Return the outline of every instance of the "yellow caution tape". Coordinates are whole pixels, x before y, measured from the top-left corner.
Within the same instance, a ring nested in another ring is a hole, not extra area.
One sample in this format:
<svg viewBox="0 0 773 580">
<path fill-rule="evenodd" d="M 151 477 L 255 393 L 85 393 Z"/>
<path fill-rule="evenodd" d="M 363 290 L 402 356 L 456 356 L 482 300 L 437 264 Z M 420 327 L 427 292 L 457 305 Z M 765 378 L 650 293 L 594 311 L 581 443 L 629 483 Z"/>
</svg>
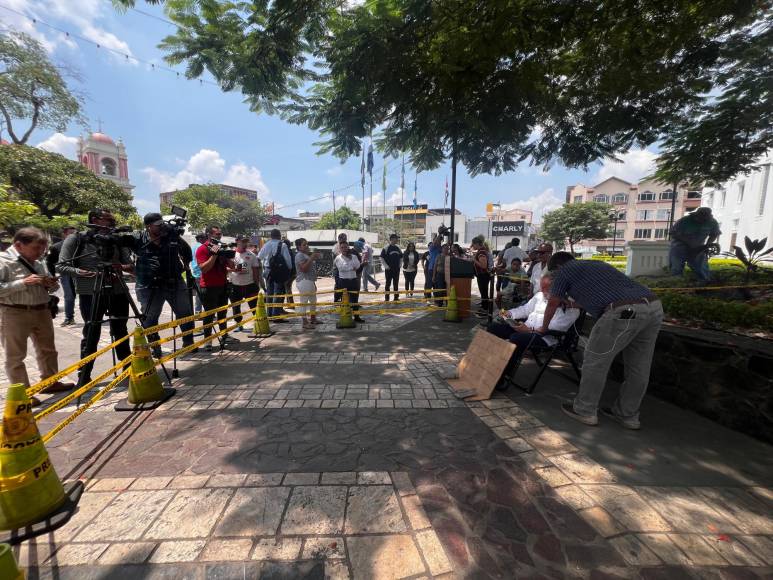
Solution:
<svg viewBox="0 0 773 580">
<path fill-rule="evenodd" d="M 45 457 L 30 469 L 18 475 L 10 477 L 0 477 L 0 491 L 9 491 L 21 488 L 26 486 L 38 479 L 51 469 L 52 465 L 47 453 L 45 453 Z"/>
</svg>

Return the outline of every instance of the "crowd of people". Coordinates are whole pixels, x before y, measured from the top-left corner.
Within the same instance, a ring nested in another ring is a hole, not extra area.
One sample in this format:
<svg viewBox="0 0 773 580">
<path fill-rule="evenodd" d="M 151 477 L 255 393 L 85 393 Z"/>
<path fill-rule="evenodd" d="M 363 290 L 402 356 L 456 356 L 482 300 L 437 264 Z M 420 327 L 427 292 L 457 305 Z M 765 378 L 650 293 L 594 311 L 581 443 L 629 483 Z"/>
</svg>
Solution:
<svg viewBox="0 0 773 580">
<path fill-rule="evenodd" d="M 135 317 L 145 328 L 156 325 L 166 302 L 177 318 L 187 318 L 195 312 L 218 310 L 203 317 L 203 336 L 212 336 L 215 315 L 224 345 L 240 340 L 225 332 L 228 301 L 237 325 L 243 321 L 240 300 L 253 310 L 261 290 L 265 291 L 269 316 L 280 324 L 291 307 L 301 316 L 303 331 L 321 324 L 316 313 L 320 252 L 311 249 L 308 240 L 300 238 L 292 244 L 275 228 L 261 248 L 245 236 L 237 236 L 234 249 L 223 243 L 220 227 L 210 225 L 191 247 L 157 212 L 144 216 L 144 231 L 117 234 L 113 213 L 103 208 L 89 212 L 89 228 L 83 232 L 64 230 L 65 239 L 53 245 L 46 256 L 48 240 L 42 231 L 31 227 L 19 229 L 10 248 L 0 255 L 0 331 L 9 381 L 30 385 L 24 362 L 30 337 L 35 347 L 42 379 L 57 373 L 58 367 L 52 320 L 56 299 L 51 293 L 61 285 L 64 290 L 64 327 L 74 323 L 75 296 L 84 322 L 80 354 L 83 359 L 97 350 L 102 325 L 107 321 L 113 341 L 126 337 L 128 320 Z M 575 402 L 564 405 L 564 412 L 589 426 L 597 423 L 598 404 L 613 357 L 622 351 L 626 364 L 626 381 L 614 406 L 601 411 L 629 428 L 638 428 L 638 408 L 646 388 L 652 354 L 663 314 L 659 301 L 650 291 L 602 261 L 576 261 L 568 252 L 553 253 L 553 247 L 546 243 L 524 252 L 517 237 L 495 256 L 482 236 L 474 237 L 468 250 L 446 240 L 441 228 L 421 255 L 412 241 L 403 247 L 394 233 L 377 257 L 384 271 L 384 301 L 413 300 L 418 269 L 424 272 L 424 290 L 418 298 L 443 303 L 454 259 L 470 261 L 480 296 L 477 315 L 495 319 L 486 327 L 489 332 L 518 346 L 506 372 L 512 373 L 528 349 L 549 347 L 557 342 L 556 334 L 570 330 L 584 310 L 597 320 L 585 349 L 582 381 Z M 362 237 L 352 243 L 342 232 L 333 250 L 334 301 L 340 301 L 346 290 L 356 322 L 363 322 L 358 298 L 373 285 L 378 293 L 381 284 L 375 277 L 375 251 Z M 183 347 L 194 345 L 194 322 L 181 324 Z M 79 369 L 77 387 L 92 381 L 92 361 Z M 44 394 L 69 390 L 77 385 L 59 381 L 43 389 Z M 130 273 L 136 278 L 135 292 L 140 306 L 136 307 L 123 276 Z M 114 348 L 119 361 L 130 355 L 128 340 Z M 153 346 L 153 355 L 162 356 L 161 347 Z M 401 274 L 405 291 L 400 291 Z M 501 309 L 495 316 L 494 305 Z"/>
</svg>

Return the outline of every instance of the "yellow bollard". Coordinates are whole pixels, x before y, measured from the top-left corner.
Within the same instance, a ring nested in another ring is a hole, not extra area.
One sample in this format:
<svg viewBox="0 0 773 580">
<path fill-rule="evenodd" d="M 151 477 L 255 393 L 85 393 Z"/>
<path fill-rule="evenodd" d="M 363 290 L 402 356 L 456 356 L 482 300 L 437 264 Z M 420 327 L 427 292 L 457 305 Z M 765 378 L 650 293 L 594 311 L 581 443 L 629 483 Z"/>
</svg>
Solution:
<svg viewBox="0 0 773 580">
<path fill-rule="evenodd" d="M 461 322 L 459 312 L 455 286 L 451 286 L 448 290 L 448 297 L 446 307 L 446 311 L 444 319 L 445 322 Z"/>
<path fill-rule="evenodd" d="M 336 324 L 336 328 L 341 329 L 357 327 L 356 326 L 352 316 L 352 311 L 349 299 L 348 291 L 344 288 L 342 295 L 342 299 L 338 309 L 339 313 L 339 319 Z"/>
<path fill-rule="evenodd" d="M 65 502 L 66 498 L 63 486 L 51 463 L 37 427 L 32 411 L 31 400 L 27 397 L 24 384 L 13 384 L 8 390 L 0 435 L 0 530 L 12 530 L 24 527 L 45 519 Z"/>
<path fill-rule="evenodd" d="M 10 545 L 6 543 L 2 543 L 0 546 L 0 578 L 11 580 L 25 580 L 26 577 L 23 571 L 19 568 L 14 556 Z"/>
<path fill-rule="evenodd" d="M 155 366 L 146 338 L 142 332 L 142 328 L 137 327 L 133 334 L 133 349 L 129 379 L 129 386 L 127 400 L 114 406 L 116 411 L 142 410 L 149 410 L 155 408 L 175 394 L 176 390 L 169 388 L 164 388 Z"/>
</svg>

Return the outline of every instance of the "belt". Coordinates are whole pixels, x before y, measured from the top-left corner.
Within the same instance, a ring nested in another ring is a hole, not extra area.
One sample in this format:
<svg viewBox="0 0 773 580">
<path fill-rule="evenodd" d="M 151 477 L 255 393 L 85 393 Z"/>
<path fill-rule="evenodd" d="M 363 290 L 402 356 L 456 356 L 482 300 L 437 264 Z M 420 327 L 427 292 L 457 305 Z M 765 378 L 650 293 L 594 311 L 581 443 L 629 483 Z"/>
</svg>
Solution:
<svg viewBox="0 0 773 580">
<path fill-rule="evenodd" d="M 642 298 L 632 299 L 618 301 L 611 303 L 604 309 L 604 312 L 608 312 L 614 309 L 622 306 L 640 304 L 649 304 L 660 300 L 655 294 L 651 294 Z"/>
<path fill-rule="evenodd" d="M 42 303 L 44 304 L 32 305 L 28 305 L 6 304 L 0 304 L 0 306 L 16 309 L 23 310 L 43 310 L 49 307 L 49 303 Z"/>
</svg>

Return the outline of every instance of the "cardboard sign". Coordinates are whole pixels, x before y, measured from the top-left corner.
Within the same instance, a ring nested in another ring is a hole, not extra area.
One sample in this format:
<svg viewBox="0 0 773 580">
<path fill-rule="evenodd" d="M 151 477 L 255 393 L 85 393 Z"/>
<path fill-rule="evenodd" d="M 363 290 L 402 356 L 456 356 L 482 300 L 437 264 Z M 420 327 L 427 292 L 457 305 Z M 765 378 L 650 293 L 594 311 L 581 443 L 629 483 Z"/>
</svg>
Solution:
<svg viewBox="0 0 773 580">
<path fill-rule="evenodd" d="M 458 397 L 470 401 L 486 400 L 490 398 L 498 381 L 501 377 L 516 348 L 514 344 L 499 338 L 484 330 L 479 330 L 475 335 L 457 369 L 457 378 L 446 380 Z"/>
</svg>

